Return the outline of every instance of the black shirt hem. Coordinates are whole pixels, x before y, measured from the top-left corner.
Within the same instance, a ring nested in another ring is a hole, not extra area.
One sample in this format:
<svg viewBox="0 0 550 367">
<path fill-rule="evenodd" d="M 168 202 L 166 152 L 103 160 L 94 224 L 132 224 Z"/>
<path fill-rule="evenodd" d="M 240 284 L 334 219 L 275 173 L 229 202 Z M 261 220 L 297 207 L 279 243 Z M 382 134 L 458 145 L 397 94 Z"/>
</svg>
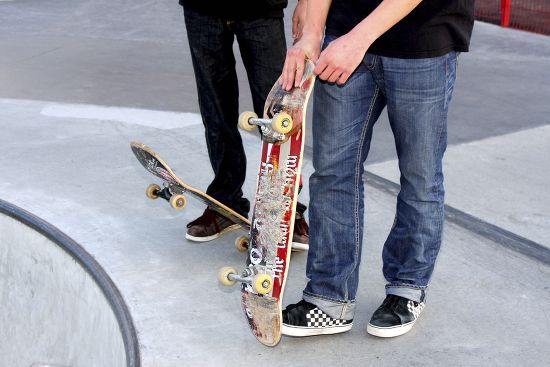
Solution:
<svg viewBox="0 0 550 367">
<path fill-rule="evenodd" d="M 392 51 L 374 48 L 370 48 L 367 52 L 373 54 L 386 57 L 409 59 L 433 58 L 442 56 L 452 51 L 459 52 L 468 52 L 470 47 L 463 45 L 452 45 L 446 47 L 434 50 L 411 51 L 409 52 Z"/>
</svg>

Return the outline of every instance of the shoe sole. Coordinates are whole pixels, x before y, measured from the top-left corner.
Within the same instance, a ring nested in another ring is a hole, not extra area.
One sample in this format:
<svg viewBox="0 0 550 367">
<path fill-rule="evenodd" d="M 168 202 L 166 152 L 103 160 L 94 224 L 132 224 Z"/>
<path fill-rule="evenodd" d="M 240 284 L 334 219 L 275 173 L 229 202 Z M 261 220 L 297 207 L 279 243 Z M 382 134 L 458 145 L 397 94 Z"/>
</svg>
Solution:
<svg viewBox="0 0 550 367">
<path fill-rule="evenodd" d="M 321 328 L 313 328 L 290 326 L 283 324 L 282 329 L 282 334 L 287 336 L 300 337 L 312 336 L 321 335 L 328 335 L 342 333 L 351 330 L 353 324 L 344 325 L 340 326 L 336 326 Z"/>
<path fill-rule="evenodd" d="M 306 243 L 294 242 L 292 244 L 292 251 L 299 252 L 308 251 L 309 249 L 309 244 Z"/>
<path fill-rule="evenodd" d="M 222 235 L 237 229 L 241 226 L 237 224 L 234 224 L 215 234 L 210 236 L 199 237 L 193 236 L 187 233 L 185 237 L 189 240 L 195 242 L 206 242 L 211 241 L 218 238 Z"/>
<path fill-rule="evenodd" d="M 405 334 L 411 330 L 416 321 L 416 320 L 406 324 L 392 327 L 380 327 L 373 325 L 369 323 L 367 326 L 367 332 L 371 335 L 384 338 L 395 337 Z"/>
</svg>

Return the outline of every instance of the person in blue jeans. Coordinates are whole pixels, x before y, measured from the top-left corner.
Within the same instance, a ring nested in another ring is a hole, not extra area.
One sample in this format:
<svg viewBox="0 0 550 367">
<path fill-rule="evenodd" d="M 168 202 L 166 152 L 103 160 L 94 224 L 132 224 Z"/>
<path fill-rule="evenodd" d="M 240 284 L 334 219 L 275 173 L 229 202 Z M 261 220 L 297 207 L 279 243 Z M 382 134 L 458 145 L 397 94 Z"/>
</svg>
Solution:
<svg viewBox="0 0 550 367">
<path fill-rule="evenodd" d="M 185 23 L 197 87 L 200 111 L 204 125 L 207 148 L 214 177 L 207 189 L 206 193 L 247 218 L 251 203 L 243 196 L 242 186 L 245 180 L 246 168 L 246 158 L 240 134 L 237 128 L 239 92 L 233 44 L 236 37 L 250 87 L 254 111 L 262 117 L 266 97 L 279 76 L 285 60 L 286 46 L 283 19 L 283 12 L 288 0 L 242 0 L 235 2 L 223 0 L 180 0 L 184 13 Z M 187 224 L 186 239 L 198 242 L 210 241 L 238 227 L 235 223 L 207 207 L 201 216 Z M 308 226 L 304 217 L 305 205 L 298 202 L 294 229 L 293 242 L 307 249 L 308 239 Z M 301 0 L 294 11 L 293 22 L 294 37 L 300 36 L 306 0 Z"/>
<path fill-rule="evenodd" d="M 383 248 L 383 273 L 386 280 L 386 298 L 372 316 L 367 326 L 367 332 L 378 337 L 392 337 L 404 334 L 411 329 L 425 306 L 426 292 L 441 244 L 444 216 L 444 194 L 442 160 L 447 141 L 447 114 L 455 82 L 458 53 L 468 51 L 473 24 L 473 0 L 358 0 L 340 1 L 320 0 L 308 7 L 302 39 L 287 54 L 283 74 L 282 85 L 287 90 L 300 82 L 306 57 L 316 62 L 315 72 L 318 76 L 313 98 L 313 164 L 315 171 L 310 180 L 310 245 L 306 273 L 309 279 L 301 301 L 287 306 L 283 313 L 283 333 L 292 337 L 346 332 L 352 328 L 356 304 L 363 235 L 364 190 L 363 185 L 364 164 L 369 151 L 374 124 L 386 106 L 399 162 L 401 188 L 398 195 L 395 220 Z"/>
</svg>

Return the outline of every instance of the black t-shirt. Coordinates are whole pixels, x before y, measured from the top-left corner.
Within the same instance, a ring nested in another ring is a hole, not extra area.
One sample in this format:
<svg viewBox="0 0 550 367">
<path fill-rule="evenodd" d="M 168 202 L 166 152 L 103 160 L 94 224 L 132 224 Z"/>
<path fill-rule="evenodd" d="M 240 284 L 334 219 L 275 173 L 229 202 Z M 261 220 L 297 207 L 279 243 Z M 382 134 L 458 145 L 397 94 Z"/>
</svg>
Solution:
<svg viewBox="0 0 550 367">
<path fill-rule="evenodd" d="M 474 20 L 474 0 L 423 0 L 414 10 L 384 34 L 371 45 L 368 52 L 384 56 L 402 58 L 421 58 L 441 56 L 453 50 L 463 52 L 468 51 Z M 326 35 L 340 36 L 347 33 L 365 18 L 380 4 L 383 0 L 333 0 L 327 19 L 326 28 Z"/>
<path fill-rule="evenodd" d="M 246 19 L 269 18 L 280 18 L 284 16 L 283 10 L 287 5 L 287 0 L 239 0 L 235 1 L 227 0 L 179 0 L 179 4 L 183 6 L 203 14 L 221 17 L 225 19 Z"/>
</svg>

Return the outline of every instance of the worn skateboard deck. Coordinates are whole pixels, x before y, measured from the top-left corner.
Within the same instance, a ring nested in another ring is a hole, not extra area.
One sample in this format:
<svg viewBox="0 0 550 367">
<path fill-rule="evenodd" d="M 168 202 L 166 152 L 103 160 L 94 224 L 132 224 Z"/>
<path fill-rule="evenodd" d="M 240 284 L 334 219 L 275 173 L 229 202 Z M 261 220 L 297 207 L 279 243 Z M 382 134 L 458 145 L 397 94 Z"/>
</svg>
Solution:
<svg viewBox="0 0 550 367">
<path fill-rule="evenodd" d="M 164 187 L 168 189 L 168 197 L 161 196 L 168 200 L 170 195 L 182 195 L 186 194 L 198 200 L 214 210 L 218 212 L 242 227 L 243 229 L 248 230 L 251 222 L 246 218 L 205 193 L 183 182 L 160 156 L 147 146 L 138 142 L 131 142 L 131 149 L 138 160 L 146 170 L 162 180 Z"/>
<path fill-rule="evenodd" d="M 311 61 L 307 61 L 305 71 L 300 86 L 285 92 L 277 81 L 266 99 L 263 119 L 271 119 L 276 113 L 285 112 L 292 116 L 293 127 L 284 143 L 271 143 L 263 142 L 253 213 L 251 221 L 250 238 L 248 252 L 247 267 L 254 268 L 256 272 L 268 274 L 273 278 L 273 289 L 267 294 L 263 295 L 255 292 L 250 284 L 242 283 L 241 293 L 242 305 L 248 323 L 255 337 L 262 343 L 268 346 L 274 346 L 280 341 L 282 325 L 282 310 L 281 305 L 290 258 L 296 206 L 298 193 L 303 154 L 307 104 L 316 78 L 313 73 L 314 65 Z"/>
</svg>

